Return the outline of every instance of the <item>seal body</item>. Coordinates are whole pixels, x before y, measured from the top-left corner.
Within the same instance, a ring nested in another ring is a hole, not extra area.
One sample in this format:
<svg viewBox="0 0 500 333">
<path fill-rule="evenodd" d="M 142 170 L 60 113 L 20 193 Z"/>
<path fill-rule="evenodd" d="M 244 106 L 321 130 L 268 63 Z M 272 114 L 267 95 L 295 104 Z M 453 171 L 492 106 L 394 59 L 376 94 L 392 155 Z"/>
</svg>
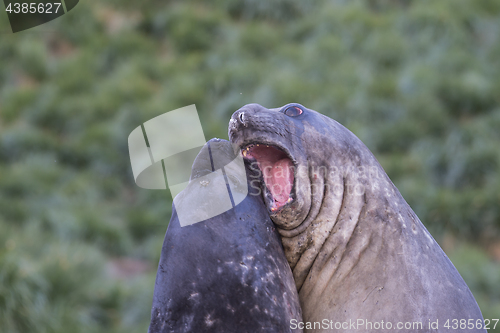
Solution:
<svg viewBox="0 0 500 333">
<path fill-rule="evenodd" d="M 270 219 L 260 193 L 252 187 L 245 199 L 233 209 L 205 221 L 181 227 L 175 205 L 163 245 L 156 279 L 149 333 L 170 332 L 300 332 L 303 330 L 290 328 L 290 320 L 301 320 L 301 312 L 298 295 L 290 268 L 285 257 L 279 236 Z M 184 202 L 183 206 L 198 194 L 198 187 L 208 185 L 197 182 L 197 178 L 213 171 L 211 167 L 214 163 L 207 148 L 215 143 L 220 143 L 232 152 L 229 142 L 213 138 L 199 154 L 193 167 L 191 181 L 186 189 L 179 195 Z M 214 188 L 211 194 L 217 198 L 226 188 Z M 228 155 L 227 163 L 233 158 Z M 243 183 L 247 186 L 246 177 Z"/>
<path fill-rule="evenodd" d="M 235 150 L 241 150 L 254 167 L 261 172 L 261 181 L 268 212 L 278 228 L 299 293 L 304 321 L 301 326 L 308 332 L 355 332 L 388 331 L 449 332 L 453 320 L 475 324 L 473 328 L 467 326 L 466 331 L 485 331 L 476 323 L 483 320 L 480 310 L 471 292 L 451 262 L 406 202 L 367 147 L 351 132 L 334 120 L 298 104 L 290 104 L 278 109 L 267 109 L 257 104 L 249 104 L 234 113 L 229 124 L 229 136 Z"/>
</svg>

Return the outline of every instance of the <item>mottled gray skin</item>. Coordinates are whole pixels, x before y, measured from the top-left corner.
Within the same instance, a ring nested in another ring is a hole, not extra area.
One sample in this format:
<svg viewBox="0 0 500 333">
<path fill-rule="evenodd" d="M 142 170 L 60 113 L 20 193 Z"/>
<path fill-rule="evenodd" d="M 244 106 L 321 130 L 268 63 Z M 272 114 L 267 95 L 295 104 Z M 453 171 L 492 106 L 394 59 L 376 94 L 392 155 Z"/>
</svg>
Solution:
<svg viewBox="0 0 500 333">
<path fill-rule="evenodd" d="M 291 195 L 293 200 L 276 212 L 268 211 L 280 234 L 288 261 L 292 269 L 300 299 L 304 322 L 320 322 L 325 319 L 341 322 L 362 319 L 373 322 L 391 322 L 393 326 L 392 333 L 397 322 L 422 322 L 424 328 L 400 331 L 437 332 L 462 331 L 443 328 L 448 319 L 482 320 L 481 312 L 469 288 L 448 258 L 406 202 L 367 147 L 353 134 L 337 122 L 317 112 L 298 105 L 304 112 L 298 117 L 289 117 L 283 113 L 287 106 L 279 109 L 267 109 L 257 104 L 249 104 L 234 113 L 229 124 L 229 136 L 235 150 L 252 143 L 275 145 L 286 152 L 296 167 L 294 184 Z M 350 327 L 338 330 L 344 332 L 373 331 L 363 326 L 357 329 Z M 429 322 L 439 321 L 439 330 L 429 329 Z M 332 332 L 336 330 L 308 329 L 304 332 Z M 473 329 L 466 332 L 485 330 Z M 264 190 L 267 198 L 269 192 Z M 266 203 L 270 207 L 269 198 Z"/>
<path fill-rule="evenodd" d="M 289 323 L 291 319 L 301 320 L 301 311 L 297 292 L 291 270 L 285 257 L 279 236 L 269 216 L 261 196 L 254 188 L 249 188 L 250 194 L 238 205 L 229 211 L 205 221 L 183 227 L 180 226 L 178 215 L 174 206 L 170 223 L 165 237 L 157 274 L 151 316 L 150 333 L 171 332 L 179 333 L 186 332 L 230 332 L 302 332 L 302 330 L 292 330 Z M 188 200 L 199 191 L 200 182 L 195 179 L 212 172 L 210 157 L 206 145 L 199 154 L 193 167 L 190 184 L 179 196 L 183 195 L 182 200 Z M 233 159 L 231 144 L 225 140 L 228 153 L 226 163 Z M 216 196 L 221 195 L 215 187 L 212 194 Z M 222 142 L 218 139 L 212 139 L 209 143 Z M 219 152 L 219 158 L 226 154 Z M 224 160 L 217 163 L 224 165 Z"/>
</svg>

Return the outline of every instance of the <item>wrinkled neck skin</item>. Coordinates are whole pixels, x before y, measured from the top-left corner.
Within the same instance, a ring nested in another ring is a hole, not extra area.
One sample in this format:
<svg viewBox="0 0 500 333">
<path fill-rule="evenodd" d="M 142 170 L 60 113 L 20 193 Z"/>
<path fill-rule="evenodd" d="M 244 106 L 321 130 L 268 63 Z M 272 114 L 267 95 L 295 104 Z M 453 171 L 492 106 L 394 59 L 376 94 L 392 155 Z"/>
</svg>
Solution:
<svg viewBox="0 0 500 333">
<path fill-rule="evenodd" d="M 277 147 L 288 155 L 295 169 L 293 187 L 285 204 L 277 208 L 264 184 L 263 192 L 268 211 L 281 236 L 285 254 L 290 265 L 299 294 L 304 322 L 318 322 L 326 319 L 340 322 L 359 319 L 374 320 L 420 321 L 437 320 L 444 322 L 449 318 L 481 319 L 482 315 L 472 294 L 458 272 L 402 197 L 368 148 L 352 133 L 334 120 L 301 106 L 302 112 L 287 105 L 280 109 L 267 109 L 251 103 L 234 113 L 229 124 L 229 136 L 235 151 L 256 143 Z M 321 332 L 324 330 L 306 329 L 306 332 Z M 429 328 L 422 332 L 436 331 Z"/>
<path fill-rule="evenodd" d="M 301 159 L 297 168 L 296 186 L 299 194 L 296 205 L 292 205 L 270 216 L 278 227 L 289 263 L 292 269 L 298 290 L 304 295 L 310 293 L 313 285 L 307 286 L 306 278 L 314 281 L 314 288 L 321 289 L 321 284 L 328 284 L 329 276 L 324 279 L 317 277 L 328 263 L 328 271 L 333 275 L 340 260 L 344 255 L 361 215 L 367 208 L 368 197 L 395 196 L 396 190 L 392 183 L 381 170 L 377 161 L 360 140 L 341 125 L 325 116 L 325 121 L 323 125 L 324 133 L 318 131 L 314 125 L 304 121 L 304 131 L 300 136 L 302 144 L 307 146 L 307 157 Z M 291 229 L 286 221 L 294 214 L 301 217 L 301 221 Z M 367 241 L 372 237 L 370 229 L 364 235 Z M 364 246 L 356 247 L 356 251 L 363 251 Z M 383 193 L 388 187 L 391 192 Z M 303 212 L 297 215 L 297 208 Z M 302 200 L 299 195 L 306 195 Z M 353 260 L 352 265 L 357 264 Z"/>
<path fill-rule="evenodd" d="M 276 212 L 269 213 L 281 236 L 286 256 L 292 270 L 301 302 L 315 302 L 327 286 L 334 275 L 341 274 L 341 270 L 347 272 L 355 266 L 360 255 L 371 243 L 377 243 L 382 239 L 383 229 L 388 226 L 380 224 L 380 230 L 375 227 L 363 228 L 362 236 L 351 242 L 361 216 L 367 214 L 384 215 L 399 210 L 397 206 L 406 204 L 373 155 L 357 137 L 337 122 L 310 109 L 303 115 L 295 118 L 288 117 L 276 109 L 266 109 L 258 105 L 250 104 L 234 113 L 229 125 L 229 136 L 235 148 L 240 149 L 250 142 L 258 142 L 278 145 L 289 154 L 295 166 L 295 177 L 291 196 L 294 200 Z M 368 203 L 371 197 L 385 198 L 387 212 L 380 212 L 380 207 L 371 207 Z M 303 303 L 304 319 L 306 318 L 308 308 L 315 308 Z M 372 242 L 379 235 L 379 240 Z M 394 206 L 394 211 L 388 206 Z"/>
<path fill-rule="evenodd" d="M 296 118 L 289 117 L 275 109 L 267 109 L 255 104 L 250 104 L 235 112 L 229 125 L 229 136 L 236 150 L 252 142 L 268 143 L 278 146 L 287 152 L 295 166 L 295 177 L 291 196 L 294 200 L 277 212 L 269 212 L 281 235 L 287 258 L 292 269 L 298 290 L 302 289 L 307 276 L 316 272 L 332 256 L 338 260 L 342 255 L 356 226 L 360 213 L 366 203 L 367 195 L 387 195 L 380 191 L 390 187 L 392 196 L 397 191 L 385 174 L 372 154 L 357 137 L 337 122 L 312 110 Z M 330 265 L 336 260 L 330 260 Z"/>
</svg>

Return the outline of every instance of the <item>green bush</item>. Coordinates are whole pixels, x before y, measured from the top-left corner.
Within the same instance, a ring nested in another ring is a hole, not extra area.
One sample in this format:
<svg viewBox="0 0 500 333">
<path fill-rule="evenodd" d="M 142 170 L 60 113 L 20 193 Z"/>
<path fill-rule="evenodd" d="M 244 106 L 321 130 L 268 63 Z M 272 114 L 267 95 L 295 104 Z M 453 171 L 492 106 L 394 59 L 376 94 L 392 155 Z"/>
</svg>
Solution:
<svg viewBox="0 0 500 333">
<path fill-rule="evenodd" d="M 437 239 L 447 236 L 473 244 L 451 257 L 475 294 L 487 318 L 499 317 L 498 266 L 485 255 L 486 244 L 494 244 L 500 240 L 500 149 L 500 65 L 500 2 L 496 0 L 303 1 L 291 0 L 143 1 L 82 1 L 70 13 L 48 24 L 51 33 L 31 31 L 3 35 L 0 44 L 0 241 L 0 332 L 146 332 L 160 248 L 171 213 L 170 192 L 138 189 L 133 180 L 126 139 L 131 131 L 142 123 L 165 112 L 191 104 L 197 105 L 206 137 L 227 137 L 228 118 L 242 105 L 255 102 L 272 108 L 296 101 L 342 122 L 368 145 L 416 213 Z M 108 272 L 109 265 L 121 257 L 133 258 L 153 268 L 136 276 L 117 278 Z"/>
</svg>

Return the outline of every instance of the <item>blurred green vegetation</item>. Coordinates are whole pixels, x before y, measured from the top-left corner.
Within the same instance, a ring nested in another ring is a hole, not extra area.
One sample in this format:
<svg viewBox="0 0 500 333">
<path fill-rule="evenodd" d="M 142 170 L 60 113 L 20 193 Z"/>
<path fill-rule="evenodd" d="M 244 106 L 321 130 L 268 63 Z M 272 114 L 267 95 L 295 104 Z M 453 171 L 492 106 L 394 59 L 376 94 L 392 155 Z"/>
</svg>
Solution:
<svg viewBox="0 0 500 333">
<path fill-rule="evenodd" d="M 175 1 L 85 0 L 66 15 L 46 25 L 16 34 L 0 34 L 0 332 L 147 332 L 157 262 L 171 210 L 169 191 L 142 190 L 134 184 L 128 155 L 127 136 L 139 124 L 165 112 L 194 103 L 198 107 L 207 139 L 215 136 L 226 138 L 229 115 L 244 104 L 255 102 L 272 108 L 296 101 L 331 117 L 348 127 L 368 145 L 419 217 L 443 246 L 475 294 L 485 318 L 500 318 L 500 253 L 500 224 L 500 2 L 496 0 L 397 0 L 347 1 L 255 0 Z M 121 257 L 147 264 L 151 268 L 119 277 L 111 272 Z M 445 239 L 453 239 L 449 247 Z"/>
</svg>

